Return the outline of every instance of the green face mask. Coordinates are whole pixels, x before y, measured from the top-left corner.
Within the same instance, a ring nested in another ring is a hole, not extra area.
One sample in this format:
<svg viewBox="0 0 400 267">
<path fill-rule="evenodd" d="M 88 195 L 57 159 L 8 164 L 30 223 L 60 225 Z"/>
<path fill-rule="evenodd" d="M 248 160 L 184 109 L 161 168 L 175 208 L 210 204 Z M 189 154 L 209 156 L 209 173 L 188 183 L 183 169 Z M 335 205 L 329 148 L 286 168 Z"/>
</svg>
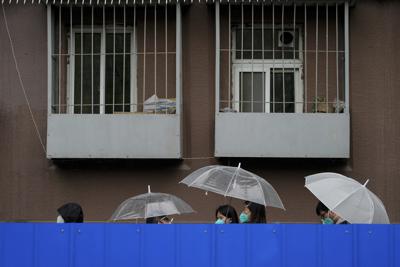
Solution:
<svg viewBox="0 0 400 267">
<path fill-rule="evenodd" d="M 324 224 L 334 224 L 334 222 L 331 218 L 327 217 L 328 218 L 321 219 L 323 225 Z"/>
<path fill-rule="evenodd" d="M 247 223 L 249 220 L 249 216 L 246 214 L 242 212 L 239 217 L 240 223 Z"/>
<path fill-rule="evenodd" d="M 216 224 L 225 224 L 224 220 L 220 219 L 217 219 L 215 223 Z"/>
</svg>

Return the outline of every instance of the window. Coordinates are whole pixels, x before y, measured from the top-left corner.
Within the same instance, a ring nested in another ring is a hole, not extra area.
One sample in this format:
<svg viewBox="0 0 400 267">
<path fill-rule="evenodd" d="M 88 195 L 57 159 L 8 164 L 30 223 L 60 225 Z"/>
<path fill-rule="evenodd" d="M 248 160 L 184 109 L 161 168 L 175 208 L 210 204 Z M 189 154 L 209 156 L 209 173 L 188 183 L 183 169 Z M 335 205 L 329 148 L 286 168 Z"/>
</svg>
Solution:
<svg viewBox="0 0 400 267">
<path fill-rule="evenodd" d="M 70 107 L 70 113 L 107 113 L 133 111 L 136 107 L 129 104 L 135 87 L 131 82 L 133 66 L 133 31 L 129 28 L 125 28 L 125 38 L 124 35 L 124 29 L 119 28 L 114 31 L 113 29 L 94 29 L 93 40 L 91 32 L 86 31 L 82 33 L 80 29 L 73 29 L 72 44 L 70 54 L 72 55 L 69 70 L 71 74 L 70 84 L 68 88 Z"/>
<path fill-rule="evenodd" d="M 300 113 L 303 109 L 303 84 L 301 80 L 301 76 L 302 56 L 299 52 L 302 44 L 301 32 L 298 26 L 294 32 L 293 27 L 276 30 L 271 25 L 261 26 L 258 25 L 253 28 L 249 28 L 233 27 L 233 51 L 232 68 L 233 82 L 234 110 L 241 112 L 291 113 Z"/>
<path fill-rule="evenodd" d="M 240 112 L 255 112 L 278 113 L 301 113 L 303 108 L 302 100 L 303 94 L 300 74 L 298 69 L 291 69 L 274 68 L 266 66 L 253 66 L 253 70 L 248 66 L 234 66 L 234 109 Z M 285 82 L 283 85 L 283 79 Z"/>
<path fill-rule="evenodd" d="M 52 6 L 51 26 L 52 58 L 50 91 L 51 97 L 51 113 L 86 114 L 115 114 L 136 112 L 174 114 L 176 110 L 176 19 L 176 11 L 173 5 L 164 6 L 148 5 L 130 6 L 126 5 L 110 6 L 62 6 Z"/>
<path fill-rule="evenodd" d="M 220 5 L 218 29 L 220 28 L 217 40 L 217 57 L 218 63 L 216 75 L 216 85 L 219 95 L 217 106 L 219 112 L 288 113 L 345 113 L 347 91 L 345 89 L 345 20 L 343 3 L 307 3 L 302 1 L 285 4 L 273 2 L 270 4 L 254 2 L 248 3 L 235 4 L 225 3 Z"/>
</svg>

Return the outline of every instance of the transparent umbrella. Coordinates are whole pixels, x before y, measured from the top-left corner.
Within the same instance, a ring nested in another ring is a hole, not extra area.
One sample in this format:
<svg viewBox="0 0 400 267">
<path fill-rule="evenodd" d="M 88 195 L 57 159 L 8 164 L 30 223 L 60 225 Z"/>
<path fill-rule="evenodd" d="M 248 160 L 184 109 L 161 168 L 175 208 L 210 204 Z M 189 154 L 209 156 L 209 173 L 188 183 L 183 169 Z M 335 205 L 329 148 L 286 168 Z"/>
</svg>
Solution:
<svg viewBox="0 0 400 267">
<path fill-rule="evenodd" d="M 207 191 L 213 192 L 221 195 L 245 200 L 260 204 L 265 206 L 269 206 L 284 209 L 281 199 L 271 184 L 270 184 L 262 178 L 252 173 L 241 168 L 240 169 L 240 163 L 238 167 L 223 166 L 219 165 L 206 166 L 195 171 L 182 180 L 180 183 L 184 183 L 190 187 L 195 187 Z"/>
<path fill-rule="evenodd" d="M 351 223 L 373 224 L 386 224 L 390 223 L 385 207 L 380 199 L 366 187 L 368 180 L 365 184 L 361 184 L 355 180 L 340 174 L 326 172 L 328 173 L 319 173 L 305 177 L 305 187 L 308 189 L 326 206 L 341 217 Z"/>
<path fill-rule="evenodd" d="M 177 214 L 191 213 L 195 211 L 184 201 L 176 196 L 164 193 L 154 193 L 150 191 L 150 185 L 147 193 L 132 197 L 122 202 L 113 214 L 110 220 L 127 220 L 134 219 L 155 217 L 160 216 L 164 216 Z"/>
</svg>

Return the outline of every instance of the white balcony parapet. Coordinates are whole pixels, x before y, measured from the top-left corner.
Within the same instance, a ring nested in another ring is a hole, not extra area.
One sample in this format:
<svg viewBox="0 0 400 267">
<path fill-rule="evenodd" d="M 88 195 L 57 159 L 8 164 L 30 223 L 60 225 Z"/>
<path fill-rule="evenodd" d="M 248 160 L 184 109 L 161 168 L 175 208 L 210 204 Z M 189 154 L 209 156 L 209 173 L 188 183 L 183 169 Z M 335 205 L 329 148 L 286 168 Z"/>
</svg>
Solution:
<svg viewBox="0 0 400 267">
<path fill-rule="evenodd" d="M 350 115 L 345 113 L 319 114 L 305 113 L 297 114 L 293 113 L 289 114 L 275 113 L 218 113 L 216 117 L 215 140 L 215 157 L 266 157 L 289 158 L 349 158 L 350 154 Z"/>
<path fill-rule="evenodd" d="M 95 114 L 51 114 L 48 118 L 47 157 L 50 158 L 181 158 L 180 115 L 128 114 L 105 115 Z"/>
</svg>

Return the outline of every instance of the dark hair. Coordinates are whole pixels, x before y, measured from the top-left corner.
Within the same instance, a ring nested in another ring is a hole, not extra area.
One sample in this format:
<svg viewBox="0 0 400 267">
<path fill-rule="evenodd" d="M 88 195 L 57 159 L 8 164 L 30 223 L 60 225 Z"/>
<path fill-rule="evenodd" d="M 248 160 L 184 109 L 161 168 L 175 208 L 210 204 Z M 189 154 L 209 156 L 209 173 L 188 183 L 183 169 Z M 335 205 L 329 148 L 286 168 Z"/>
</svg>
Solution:
<svg viewBox="0 0 400 267">
<path fill-rule="evenodd" d="M 321 216 L 321 212 L 324 211 L 324 212 L 328 212 L 329 210 L 320 200 L 317 205 L 315 210 L 317 215 L 320 216 Z"/>
<path fill-rule="evenodd" d="M 76 203 L 66 203 L 57 209 L 58 213 L 61 215 L 64 220 L 65 223 L 81 223 L 85 220 L 84 219 L 83 211 L 80 205 Z"/>
<path fill-rule="evenodd" d="M 231 223 L 239 223 L 238 216 L 236 211 L 233 206 L 227 205 L 221 205 L 216 209 L 215 216 L 217 218 L 218 211 L 220 213 L 227 218 L 231 220 Z"/>
<path fill-rule="evenodd" d="M 250 211 L 251 213 L 250 219 L 249 223 L 266 223 L 266 217 L 265 206 L 264 206 L 260 204 L 247 201 L 246 200 L 245 204 Z"/>
<path fill-rule="evenodd" d="M 146 224 L 157 224 L 158 222 L 159 217 L 148 217 L 150 218 L 146 218 Z"/>
</svg>

